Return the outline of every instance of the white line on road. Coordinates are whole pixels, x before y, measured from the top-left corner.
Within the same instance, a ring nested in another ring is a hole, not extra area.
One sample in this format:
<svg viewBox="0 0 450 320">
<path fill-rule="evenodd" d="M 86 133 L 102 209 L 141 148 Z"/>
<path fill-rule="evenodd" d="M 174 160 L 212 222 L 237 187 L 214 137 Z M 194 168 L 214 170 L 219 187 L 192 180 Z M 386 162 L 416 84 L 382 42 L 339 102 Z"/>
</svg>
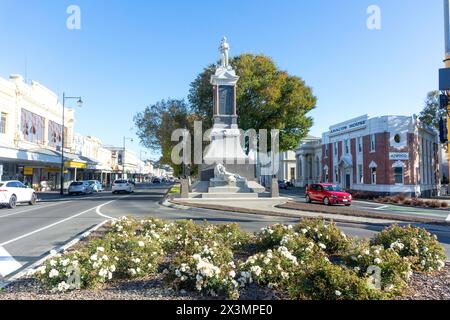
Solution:
<svg viewBox="0 0 450 320">
<path fill-rule="evenodd" d="M 114 201 L 111 201 L 111 202 L 103 204 L 104 205 L 101 205 L 96 208 L 96 213 L 100 216 L 106 218 L 110 220 L 117 220 L 117 219 L 106 215 L 101 212 L 101 208 L 109 204 Z"/>
<path fill-rule="evenodd" d="M 16 212 L 10 214 L 2 215 L 1 214 L 0 219 L 3 218 L 8 217 L 19 214 L 33 211 L 41 209 L 43 209 L 54 206 L 61 204 L 59 203 L 54 203 L 49 205 L 43 206 L 39 206 L 39 205 L 32 208 Z M 73 202 L 71 201 L 67 201 L 66 203 Z"/>
<path fill-rule="evenodd" d="M 0 247 L 5 246 L 12 243 L 40 232 L 48 229 L 65 222 L 69 221 L 73 219 L 89 212 L 95 209 L 100 206 L 97 206 L 77 214 L 69 217 L 62 220 L 49 225 L 36 230 L 20 236 L 0 244 Z M 115 201 L 116 200 L 112 200 L 102 205 L 106 205 L 111 203 Z"/>
<path fill-rule="evenodd" d="M 22 265 L 18 262 L 10 255 L 8 251 L 2 247 L 0 247 L 0 276 L 5 277 L 22 267 Z"/>
</svg>

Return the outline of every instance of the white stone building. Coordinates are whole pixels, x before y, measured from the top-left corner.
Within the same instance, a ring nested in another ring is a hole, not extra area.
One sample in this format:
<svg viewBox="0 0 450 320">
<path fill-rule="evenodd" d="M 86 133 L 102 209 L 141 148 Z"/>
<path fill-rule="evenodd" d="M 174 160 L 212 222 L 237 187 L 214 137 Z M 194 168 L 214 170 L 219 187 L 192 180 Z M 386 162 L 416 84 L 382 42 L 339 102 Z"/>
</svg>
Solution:
<svg viewBox="0 0 450 320">
<path fill-rule="evenodd" d="M 56 94 L 34 80 L 28 85 L 20 75 L 11 75 L 9 81 L 0 77 L 0 179 L 17 179 L 38 188 L 43 180 L 54 186 L 59 184 L 61 158 L 60 153 L 62 141 L 62 106 Z M 74 110 L 66 108 L 65 115 L 65 150 L 67 154 L 67 179 L 70 179 L 73 167 L 86 164 L 70 154 L 74 123 Z"/>
</svg>

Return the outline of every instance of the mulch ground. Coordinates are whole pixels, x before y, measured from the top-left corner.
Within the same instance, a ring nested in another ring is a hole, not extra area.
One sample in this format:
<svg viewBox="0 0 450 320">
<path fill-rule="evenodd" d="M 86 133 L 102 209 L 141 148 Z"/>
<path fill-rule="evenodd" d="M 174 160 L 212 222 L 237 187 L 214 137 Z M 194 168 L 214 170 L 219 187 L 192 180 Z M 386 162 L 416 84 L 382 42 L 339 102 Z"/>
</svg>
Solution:
<svg viewBox="0 0 450 320">
<path fill-rule="evenodd" d="M 166 288 L 159 277 L 130 281 L 115 281 L 102 288 L 95 290 L 84 290 L 74 291 L 67 293 L 53 293 L 41 288 L 36 280 L 30 279 L 23 279 L 15 282 L 8 287 L 0 291 L 0 300 L 213 300 L 218 298 L 205 297 L 191 292 L 176 292 L 170 288 Z M 417 273 L 413 275 L 408 288 L 404 296 L 398 298 L 395 300 L 450 300 L 450 263 L 448 263 L 443 271 L 428 275 Z M 241 292 L 241 300 L 281 300 L 285 298 L 282 293 L 252 285 Z"/>
</svg>

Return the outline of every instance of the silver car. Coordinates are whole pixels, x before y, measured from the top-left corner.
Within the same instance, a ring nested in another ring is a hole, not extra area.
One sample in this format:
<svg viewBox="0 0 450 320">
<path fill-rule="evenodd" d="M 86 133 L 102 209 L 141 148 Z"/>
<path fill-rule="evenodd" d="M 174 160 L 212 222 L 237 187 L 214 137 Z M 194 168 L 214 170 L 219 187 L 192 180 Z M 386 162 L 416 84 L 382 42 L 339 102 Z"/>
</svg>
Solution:
<svg viewBox="0 0 450 320">
<path fill-rule="evenodd" d="M 89 180 L 88 182 L 92 188 L 94 192 L 99 193 L 99 192 L 103 192 L 104 190 L 102 184 L 97 180 Z"/>
<path fill-rule="evenodd" d="M 69 187 L 68 192 L 69 195 L 84 195 L 91 194 L 93 193 L 93 189 L 89 183 L 90 182 L 85 181 L 82 181 L 78 182 L 72 182 Z"/>
</svg>

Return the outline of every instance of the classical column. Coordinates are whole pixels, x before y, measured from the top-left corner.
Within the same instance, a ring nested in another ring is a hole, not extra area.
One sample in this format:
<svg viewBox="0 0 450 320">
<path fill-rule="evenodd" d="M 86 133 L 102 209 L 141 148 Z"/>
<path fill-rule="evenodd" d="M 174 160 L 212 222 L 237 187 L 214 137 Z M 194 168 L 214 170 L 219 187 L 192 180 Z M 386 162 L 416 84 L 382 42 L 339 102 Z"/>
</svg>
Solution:
<svg viewBox="0 0 450 320">
<path fill-rule="evenodd" d="M 213 88 L 213 94 L 214 112 L 214 116 L 217 116 L 219 112 L 218 113 L 219 96 L 219 86 L 217 85 L 216 84 Z"/>
<path fill-rule="evenodd" d="M 306 174 L 307 176 L 306 169 L 306 157 L 305 155 L 301 155 L 301 164 L 302 166 L 301 171 L 302 178 L 301 176 L 302 185 L 305 186 L 306 186 L 307 182 Z"/>
<path fill-rule="evenodd" d="M 237 88 L 238 87 L 234 86 L 234 94 L 233 109 L 233 115 L 236 116 L 237 116 Z"/>
</svg>

